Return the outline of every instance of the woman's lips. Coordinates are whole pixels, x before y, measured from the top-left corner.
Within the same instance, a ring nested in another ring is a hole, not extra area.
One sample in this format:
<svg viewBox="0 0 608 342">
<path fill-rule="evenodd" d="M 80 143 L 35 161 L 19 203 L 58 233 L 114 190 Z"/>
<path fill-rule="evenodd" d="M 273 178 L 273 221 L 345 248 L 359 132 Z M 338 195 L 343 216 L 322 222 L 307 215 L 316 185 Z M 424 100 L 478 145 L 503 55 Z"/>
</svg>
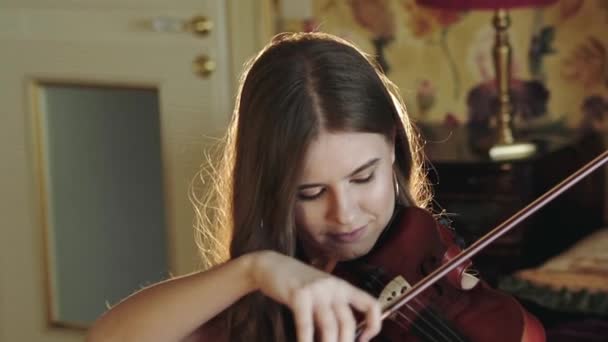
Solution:
<svg viewBox="0 0 608 342">
<path fill-rule="evenodd" d="M 366 225 L 351 231 L 351 232 L 346 233 L 334 234 L 329 234 L 330 237 L 337 242 L 342 243 L 353 243 L 359 240 L 364 234 L 366 230 L 367 226 L 368 225 Z"/>
</svg>

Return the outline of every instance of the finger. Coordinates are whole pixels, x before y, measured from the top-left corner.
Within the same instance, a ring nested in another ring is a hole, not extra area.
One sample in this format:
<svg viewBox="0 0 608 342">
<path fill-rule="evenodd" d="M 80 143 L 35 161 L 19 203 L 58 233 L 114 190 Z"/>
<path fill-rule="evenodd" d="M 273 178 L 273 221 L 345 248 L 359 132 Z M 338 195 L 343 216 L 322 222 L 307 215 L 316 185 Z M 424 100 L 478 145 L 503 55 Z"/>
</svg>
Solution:
<svg viewBox="0 0 608 342">
<path fill-rule="evenodd" d="M 330 305 L 320 305 L 315 308 L 315 316 L 318 328 L 320 332 L 322 342 L 333 342 L 337 341 L 338 335 L 337 320 L 334 312 Z"/>
<path fill-rule="evenodd" d="M 361 336 L 361 341 L 369 340 L 380 332 L 382 324 L 381 319 L 381 308 L 377 299 L 363 291 L 353 287 L 348 295 L 348 299 L 353 308 L 365 314 L 365 326 Z"/>
<path fill-rule="evenodd" d="M 347 302 L 336 302 L 333 304 L 333 308 L 338 324 L 339 332 L 338 337 L 340 342 L 353 342 L 355 339 L 356 322 L 351 309 Z"/>
<path fill-rule="evenodd" d="M 381 314 L 381 309 L 379 305 L 373 305 L 364 313 L 366 314 L 365 325 L 362 335 L 363 341 L 369 340 L 375 336 L 380 333 L 382 327 Z"/>
<path fill-rule="evenodd" d="M 292 310 L 294 315 L 294 319 L 296 327 L 298 342 L 313 342 L 314 328 L 312 298 L 305 292 L 301 290 L 294 298 Z"/>
</svg>

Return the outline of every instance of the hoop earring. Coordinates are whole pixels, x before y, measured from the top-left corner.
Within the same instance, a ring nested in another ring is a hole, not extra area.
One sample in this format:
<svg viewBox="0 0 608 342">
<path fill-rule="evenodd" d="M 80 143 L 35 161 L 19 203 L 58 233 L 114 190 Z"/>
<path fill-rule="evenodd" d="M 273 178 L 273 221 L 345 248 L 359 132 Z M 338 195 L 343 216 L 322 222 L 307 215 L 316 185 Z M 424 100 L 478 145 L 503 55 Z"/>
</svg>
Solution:
<svg viewBox="0 0 608 342">
<path fill-rule="evenodd" d="M 393 177 L 395 192 L 395 197 L 396 201 L 399 201 L 399 197 L 400 193 L 399 185 L 395 171 L 393 169 Z"/>
</svg>

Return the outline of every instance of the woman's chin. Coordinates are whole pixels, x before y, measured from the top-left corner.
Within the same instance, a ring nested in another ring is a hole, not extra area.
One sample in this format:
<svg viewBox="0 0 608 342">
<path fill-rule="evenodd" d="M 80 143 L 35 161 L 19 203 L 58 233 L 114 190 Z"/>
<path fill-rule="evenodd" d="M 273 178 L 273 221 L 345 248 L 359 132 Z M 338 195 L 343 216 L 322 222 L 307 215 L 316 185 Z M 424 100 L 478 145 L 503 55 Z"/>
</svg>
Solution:
<svg viewBox="0 0 608 342">
<path fill-rule="evenodd" d="M 367 254 L 373 248 L 373 244 L 368 245 L 370 246 L 365 245 L 355 246 L 334 251 L 334 258 L 339 261 L 347 261 L 355 259 L 363 256 Z"/>
</svg>

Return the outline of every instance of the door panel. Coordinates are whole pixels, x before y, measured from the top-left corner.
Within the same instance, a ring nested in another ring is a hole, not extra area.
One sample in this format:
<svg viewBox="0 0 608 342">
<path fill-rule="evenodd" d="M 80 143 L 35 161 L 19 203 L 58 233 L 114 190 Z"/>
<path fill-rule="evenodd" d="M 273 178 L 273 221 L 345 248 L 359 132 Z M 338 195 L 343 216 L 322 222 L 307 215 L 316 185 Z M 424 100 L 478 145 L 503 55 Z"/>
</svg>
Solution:
<svg viewBox="0 0 608 342">
<path fill-rule="evenodd" d="M 108 304 L 114 304 L 117 295 L 150 283 L 170 273 L 176 275 L 192 272 L 200 263 L 193 239 L 193 212 L 188 197 L 188 187 L 199 167 L 211 137 L 221 136 L 229 118 L 232 106 L 235 58 L 228 37 L 226 2 L 207 0 L 166 2 L 158 0 L 134 1 L 38 1 L 4 0 L 0 6 L 0 150 L 2 156 L 0 185 L 3 190 L 0 200 L 2 223 L 0 245 L 0 341 L 81 341 L 93 313 L 78 318 L 78 309 L 85 312 L 105 298 Z M 204 15 L 214 22 L 209 35 L 199 36 L 189 31 L 187 23 L 196 15 Z M 195 73 L 193 62 L 202 55 L 213 62 L 214 70 L 205 78 Z M 112 281 L 103 284 L 103 277 L 117 278 L 118 290 Z M 93 303 L 83 304 L 89 292 Z"/>
</svg>

